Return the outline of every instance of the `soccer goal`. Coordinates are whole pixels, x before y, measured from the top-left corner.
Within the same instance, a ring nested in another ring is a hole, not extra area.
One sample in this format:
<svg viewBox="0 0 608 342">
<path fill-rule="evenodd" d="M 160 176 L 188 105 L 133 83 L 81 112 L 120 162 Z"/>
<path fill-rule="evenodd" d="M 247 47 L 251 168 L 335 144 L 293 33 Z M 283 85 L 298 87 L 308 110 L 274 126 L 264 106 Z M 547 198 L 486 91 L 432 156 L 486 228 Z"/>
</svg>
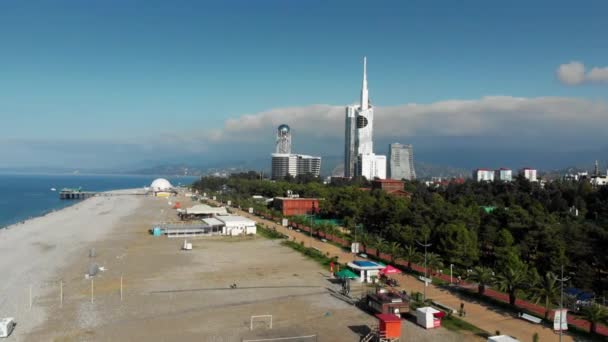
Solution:
<svg viewBox="0 0 608 342">
<path fill-rule="evenodd" d="M 273 317 L 272 315 L 254 315 L 250 317 L 250 330 L 254 330 L 254 324 L 258 325 L 256 326 L 262 325 L 268 329 L 272 329 Z"/>
</svg>

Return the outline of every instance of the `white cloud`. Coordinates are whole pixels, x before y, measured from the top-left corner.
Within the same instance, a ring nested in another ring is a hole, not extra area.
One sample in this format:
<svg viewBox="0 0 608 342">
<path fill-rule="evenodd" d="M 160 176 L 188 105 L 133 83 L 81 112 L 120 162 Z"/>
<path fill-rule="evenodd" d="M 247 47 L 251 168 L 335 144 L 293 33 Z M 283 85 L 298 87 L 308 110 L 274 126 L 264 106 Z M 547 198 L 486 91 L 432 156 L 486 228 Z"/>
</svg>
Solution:
<svg viewBox="0 0 608 342">
<path fill-rule="evenodd" d="M 374 136 L 380 138 L 415 136 L 511 136 L 515 139 L 520 136 L 536 137 L 555 136 L 573 137 L 595 133 L 602 137 L 608 137 L 608 131 L 603 129 L 604 121 L 608 114 L 608 103 L 583 99 L 555 97 L 524 98 L 507 96 L 489 96 L 474 100 L 449 100 L 426 104 L 407 104 L 389 107 L 375 107 Z M 312 106 L 280 108 L 228 120 L 222 129 L 213 132 L 212 138 L 207 138 L 208 143 L 245 142 L 255 142 L 272 137 L 278 125 L 284 123 L 291 125 L 295 140 L 304 141 L 308 139 L 343 138 L 344 134 L 344 106 L 319 105 Z"/>
<path fill-rule="evenodd" d="M 585 80 L 585 68 L 584 64 L 580 62 L 572 61 L 572 62 L 565 64 L 560 65 L 557 70 L 557 75 L 560 81 L 565 84 L 570 85 L 575 85 L 583 83 Z"/>
<path fill-rule="evenodd" d="M 579 85 L 588 82 L 608 82 L 608 67 L 593 67 L 587 74 L 585 66 L 582 62 L 576 61 L 572 61 L 565 64 L 561 64 L 556 71 L 558 79 L 563 83 L 567 85 Z"/>
<path fill-rule="evenodd" d="M 592 70 L 588 73 L 587 77 L 590 81 L 599 82 L 608 82 L 608 67 L 598 68 L 600 67 L 595 67 L 591 69 Z"/>
</svg>

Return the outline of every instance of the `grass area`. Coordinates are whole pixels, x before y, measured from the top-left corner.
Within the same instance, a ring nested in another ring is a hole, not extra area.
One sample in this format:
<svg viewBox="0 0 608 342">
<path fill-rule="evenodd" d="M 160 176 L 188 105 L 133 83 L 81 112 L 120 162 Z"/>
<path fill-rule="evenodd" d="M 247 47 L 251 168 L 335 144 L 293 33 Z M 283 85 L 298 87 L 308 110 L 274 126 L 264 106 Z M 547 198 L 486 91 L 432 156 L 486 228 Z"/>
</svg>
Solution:
<svg viewBox="0 0 608 342">
<path fill-rule="evenodd" d="M 257 234 L 265 238 L 270 239 L 283 239 L 288 237 L 274 229 L 270 229 L 266 228 L 261 225 L 257 225 Z"/>
<path fill-rule="evenodd" d="M 289 247 L 301 253 L 320 264 L 327 267 L 333 259 L 319 251 L 315 249 L 307 247 L 299 243 L 292 241 L 283 241 L 281 244 Z"/>
<path fill-rule="evenodd" d="M 486 331 L 479 328 L 465 321 L 450 315 L 446 315 L 442 320 L 441 325 L 447 329 L 458 332 L 461 331 L 466 331 L 470 332 L 479 337 L 487 339 L 491 335 Z"/>
</svg>

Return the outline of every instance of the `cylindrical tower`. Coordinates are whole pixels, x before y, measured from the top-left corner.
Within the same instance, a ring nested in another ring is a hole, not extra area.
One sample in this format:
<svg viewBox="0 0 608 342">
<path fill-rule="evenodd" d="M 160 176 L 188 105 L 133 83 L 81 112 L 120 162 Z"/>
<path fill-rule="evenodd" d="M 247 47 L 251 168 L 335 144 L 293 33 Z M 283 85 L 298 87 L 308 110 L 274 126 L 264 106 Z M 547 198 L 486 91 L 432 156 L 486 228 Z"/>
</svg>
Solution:
<svg viewBox="0 0 608 342">
<path fill-rule="evenodd" d="M 291 154 L 291 131 L 289 126 L 285 124 L 281 124 L 278 128 L 276 142 L 276 153 L 285 154 Z"/>
</svg>

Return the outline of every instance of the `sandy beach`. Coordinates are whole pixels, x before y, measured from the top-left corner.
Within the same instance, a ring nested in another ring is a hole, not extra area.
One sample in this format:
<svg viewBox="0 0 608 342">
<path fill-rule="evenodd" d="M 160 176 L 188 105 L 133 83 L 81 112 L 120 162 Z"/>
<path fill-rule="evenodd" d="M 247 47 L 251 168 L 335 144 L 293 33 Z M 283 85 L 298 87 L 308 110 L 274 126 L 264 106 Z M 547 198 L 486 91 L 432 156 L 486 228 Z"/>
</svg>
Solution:
<svg viewBox="0 0 608 342">
<path fill-rule="evenodd" d="M 332 281 L 327 270 L 295 251 L 280 244 L 280 240 L 270 240 L 260 237 L 206 237 L 189 240 L 193 243 L 193 251 L 180 251 L 183 240 L 151 236 L 148 231 L 154 223 L 174 221 L 178 218 L 170 203 L 179 201 L 185 206 L 191 205 L 190 200 L 182 196 L 168 199 L 143 196 L 113 196 L 91 198 L 66 209 L 35 219 L 0 233 L 1 269 L 7 276 L 3 283 L 0 316 L 14 316 L 19 324 L 8 341 L 240 341 L 251 339 L 317 335 L 316 339 L 302 339 L 293 341 L 356 341 L 378 322 L 373 316 L 330 295 L 328 288 L 339 289 Z M 464 336 L 444 329 L 426 331 L 408 321 L 403 321 L 403 330 L 411 341 L 462 341 Z M 91 279 L 86 279 L 85 274 L 93 262 L 106 269 Z M 251 323 L 252 315 L 273 315 L 272 330 L 266 320 Z M 361 294 L 369 288 L 353 282 L 351 294 Z M 30 284 L 33 293 L 31 308 L 29 298 Z M 96 250 L 94 258 L 89 256 L 92 247 Z M 232 283 L 239 284 L 236 289 L 229 288 Z"/>
<path fill-rule="evenodd" d="M 18 326 L 10 340 L 22 340 L 24 333 L 45 322 L 50 312 L 40 305 L 39 299 L 56 290 L 63 278 L 60 271 L 73 263 L 75 259 L 82 259 L 87 257 L 90 249 L 107 236 L 122 218 L 133 213 L 142 203 L 144 196 L 124 196 L 101 196 L 88 199 L 58 211 L 51 212 L 43 216 L 31 219 L 0 230 L 0 270 L 2 277 L 0 283 L 0 317 L 15 317 Z M 111 192 L 116 194 L 133 193 L 132 189 Z M 32 295 L 32 304 L 30 310 L 30 287 Z M 88 268 L 83 268 L 81 272 L 83 277 Z"/>
</svg>

